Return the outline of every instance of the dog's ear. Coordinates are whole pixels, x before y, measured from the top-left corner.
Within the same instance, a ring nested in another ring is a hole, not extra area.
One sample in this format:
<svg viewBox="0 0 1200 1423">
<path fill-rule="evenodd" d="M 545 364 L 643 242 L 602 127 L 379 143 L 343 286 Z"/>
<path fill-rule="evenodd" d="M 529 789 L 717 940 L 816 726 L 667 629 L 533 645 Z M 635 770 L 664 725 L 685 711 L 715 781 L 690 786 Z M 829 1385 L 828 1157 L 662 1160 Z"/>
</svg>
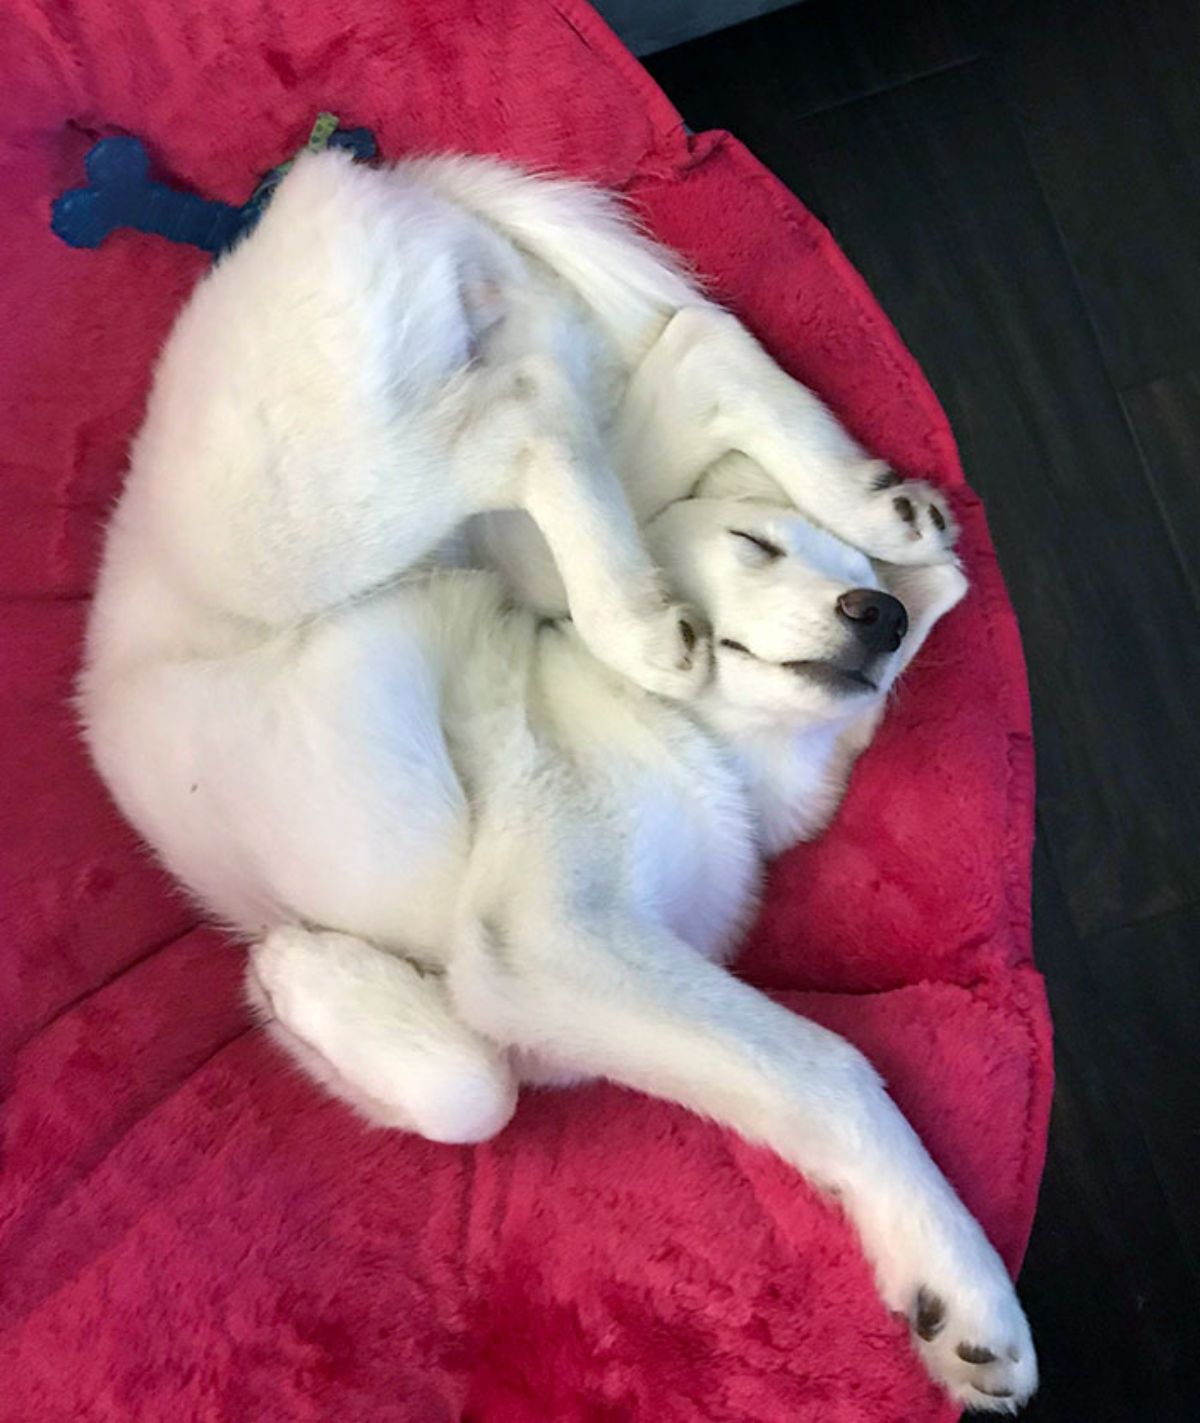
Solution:
<svg viewBox="0 0 1200 1423">
<path fill-rule="evenodd" d="M 904 603 L 909 619 L 909 627 L 891 679 L 893 683 L 910 665 L 936 623 L 959 603 L 968 591 L 969 583 L 957 561 L 938 564 L 902 567 L 882 564 L 874 565 L 885 588 Z M 881 700 L 849 725 L 839 738 L 828 771 L 828 781 L 832 786 L 844 788 L 856 761 L 873 739 L 887 706 Z M 826 803 L 826 817 L 818 831 L 832 819 L 842 799 L 840 792 Z"/>
<path fill-rule="evenodd" d="M 900 676 L 915 657 L 934 626 L 959 603 L 968 591 L 969 582 L 957 561 L 936 564 L 907 566 L 876 564 L 883 586 L 903 603 L 908 614 L 909 625 L 894 676 Z"/>
</svg>

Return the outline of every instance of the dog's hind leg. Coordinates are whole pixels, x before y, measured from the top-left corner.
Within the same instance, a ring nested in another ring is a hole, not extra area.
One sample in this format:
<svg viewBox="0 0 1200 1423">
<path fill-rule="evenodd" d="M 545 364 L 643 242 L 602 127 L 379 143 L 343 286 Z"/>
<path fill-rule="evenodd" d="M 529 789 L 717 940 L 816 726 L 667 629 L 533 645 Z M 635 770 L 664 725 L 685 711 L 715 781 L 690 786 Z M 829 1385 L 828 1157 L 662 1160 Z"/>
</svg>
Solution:
<svg viewBox="0 0 1200 1423">
<path fill-rule="evenodd" d="M 771 1148 L 838 1201 L 857 1229 L 886 1304 L 908 1316 L 917 1349 L 931 1374 L 959 1400 L 975 1408 L 1009 1410 L 1033 1391 L 1037 1369 L 1029 1330 L 1003 1263 L 917 1139 L 864 1057 L 838 1036 L 789 1012 L 702 958 L 662 929 L 606 912 L 603 926 L 588 930 L 576 905 L 571 915 L 537 913 L 528 923 L 512 912 L 462 934 L 449 974 L 452 997 L 465 1018 L 490 1038 L 555 1063 L 671 1100 Z"/>
<path fill-rule="evenodd" d="M 250 624 L 275 628 L 303 623 L 382 587 L 418 564 L 472 513 L 524 508 L 541 528 L 559 564 L 579 631 L 599 656 L 643 686 L 668 695 L 687 696 L 704 680 L 707 659 L 695 626 L 666 600 L 586 403 L 549 358 L 533 355 L 492 364 L 476 349 L 505 318 L 505 284 L 522 281 L 516 256 L 477 223 L 394 173 L 366 170 L 326 154 L 300 160 L 282 185 L 258 228 L 201 283 L 167 342 L 115 532 L 126 530 L 192 600 Z"/>
<path fill-rule="evenodd" d="M 502 1053 L 455 1016 L 442 980 L 352 937 L 290 927 L 276 929 L 252 949 L 246 980 L 247 995 L 279 1041 L 307 1072 L 377 1125 L 410 1130 L 437 1142 L 462 1143 L 484 1140 L 499 1131 L 513 1114 L 518 1089 Z"/>
<path fill-rule="evenodd" d="M 153 566 L 200 607 L 269 629 L 294 626 L 374 591 L 423 559 L 478 503 L 479 489 L 455 483 L 448 471 L 449 451 L 464 410 L 476 327 L 492 317 L 473 308 L 471 294 L 492 253 L 487 239 L 468 220 L 387 172 L 358 168 L 336 153 L 302 157 L 282 184 L 258 227 L 199 283 L 164 347 L 114 532 L 153 554 Z"/>
</svg>

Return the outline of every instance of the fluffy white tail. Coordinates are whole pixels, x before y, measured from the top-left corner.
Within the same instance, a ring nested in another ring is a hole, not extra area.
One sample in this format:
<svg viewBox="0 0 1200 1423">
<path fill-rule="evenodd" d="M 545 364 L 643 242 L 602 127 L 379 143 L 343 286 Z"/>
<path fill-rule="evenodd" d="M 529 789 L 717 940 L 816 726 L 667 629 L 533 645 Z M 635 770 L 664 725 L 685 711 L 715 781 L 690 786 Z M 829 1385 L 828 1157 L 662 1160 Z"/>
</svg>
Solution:
<svg viewBox="0 0 1200 1423">
<path fill-rule="evenodd" d="M 413 160 L 403 165 L 424 185 L 490 224 L 572 286 L 617 344 L 623 358 L 632 364 L 642 355 L 670 314 L 680 307 L 703 299 L 677 259 L 637 231 L 613 196 L 580 182 L 533 176 L 494 159 L 452 156 Z"/>
</svg>

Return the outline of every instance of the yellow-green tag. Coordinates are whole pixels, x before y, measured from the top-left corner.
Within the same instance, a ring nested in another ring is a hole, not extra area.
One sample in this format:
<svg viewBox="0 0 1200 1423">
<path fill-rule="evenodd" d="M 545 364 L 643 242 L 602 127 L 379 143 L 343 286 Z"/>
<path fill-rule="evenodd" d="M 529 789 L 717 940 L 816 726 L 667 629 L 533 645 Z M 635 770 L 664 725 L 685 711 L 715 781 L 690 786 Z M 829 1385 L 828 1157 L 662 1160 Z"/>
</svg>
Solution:
<svg viewBox="0 0 1200 1423">
<path fill-rule="evenodd" d="M 319 113 L 315 121 L 306 146 L 309 152 L 319 152 L 325 149 L 332 134 L 337 130 L 339 123 L 338 115 L 324 111 Z"/>
</svg>

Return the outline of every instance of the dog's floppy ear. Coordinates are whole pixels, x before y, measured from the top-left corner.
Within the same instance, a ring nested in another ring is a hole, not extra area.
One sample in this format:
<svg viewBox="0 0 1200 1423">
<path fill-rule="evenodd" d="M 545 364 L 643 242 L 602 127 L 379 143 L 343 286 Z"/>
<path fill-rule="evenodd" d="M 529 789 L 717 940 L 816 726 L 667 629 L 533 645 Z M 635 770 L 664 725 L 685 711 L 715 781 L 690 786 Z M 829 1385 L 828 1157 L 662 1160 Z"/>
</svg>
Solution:
<svg viewBox="0 0 1200 1423">
<path fill-rule="evenodd" d="M 900 676 L 912 661 L 937 622 L 954 608 L 968 592 L 969 583 L 957 560 L 937 564 L 904 566 L 881 564 L 874 565 L 885 588 L 903 603 L 908 614 L 909 626 L 894 675 Z"/>
<path fill-rule="evenodd" d="M 907 669 L 937 622 L 957 605 L 969 590 L 968 580 L 956 561 L 930 565 L 902 566 L 874 563 L 883 587 L 904 603 L 910 621 L 891 679 L 892 683 Z M 873 739 L 885 711 L 885 703 L 881 700 L 852 723 L 840 737 L 829 772 L 829 780 L 832 785 L 844 788 L 855 762 Z M 827 802 L 825 820 L 811 834 L 824 827 L 833 816 L 841 800 L 841 793 Z"/>
</svg>

